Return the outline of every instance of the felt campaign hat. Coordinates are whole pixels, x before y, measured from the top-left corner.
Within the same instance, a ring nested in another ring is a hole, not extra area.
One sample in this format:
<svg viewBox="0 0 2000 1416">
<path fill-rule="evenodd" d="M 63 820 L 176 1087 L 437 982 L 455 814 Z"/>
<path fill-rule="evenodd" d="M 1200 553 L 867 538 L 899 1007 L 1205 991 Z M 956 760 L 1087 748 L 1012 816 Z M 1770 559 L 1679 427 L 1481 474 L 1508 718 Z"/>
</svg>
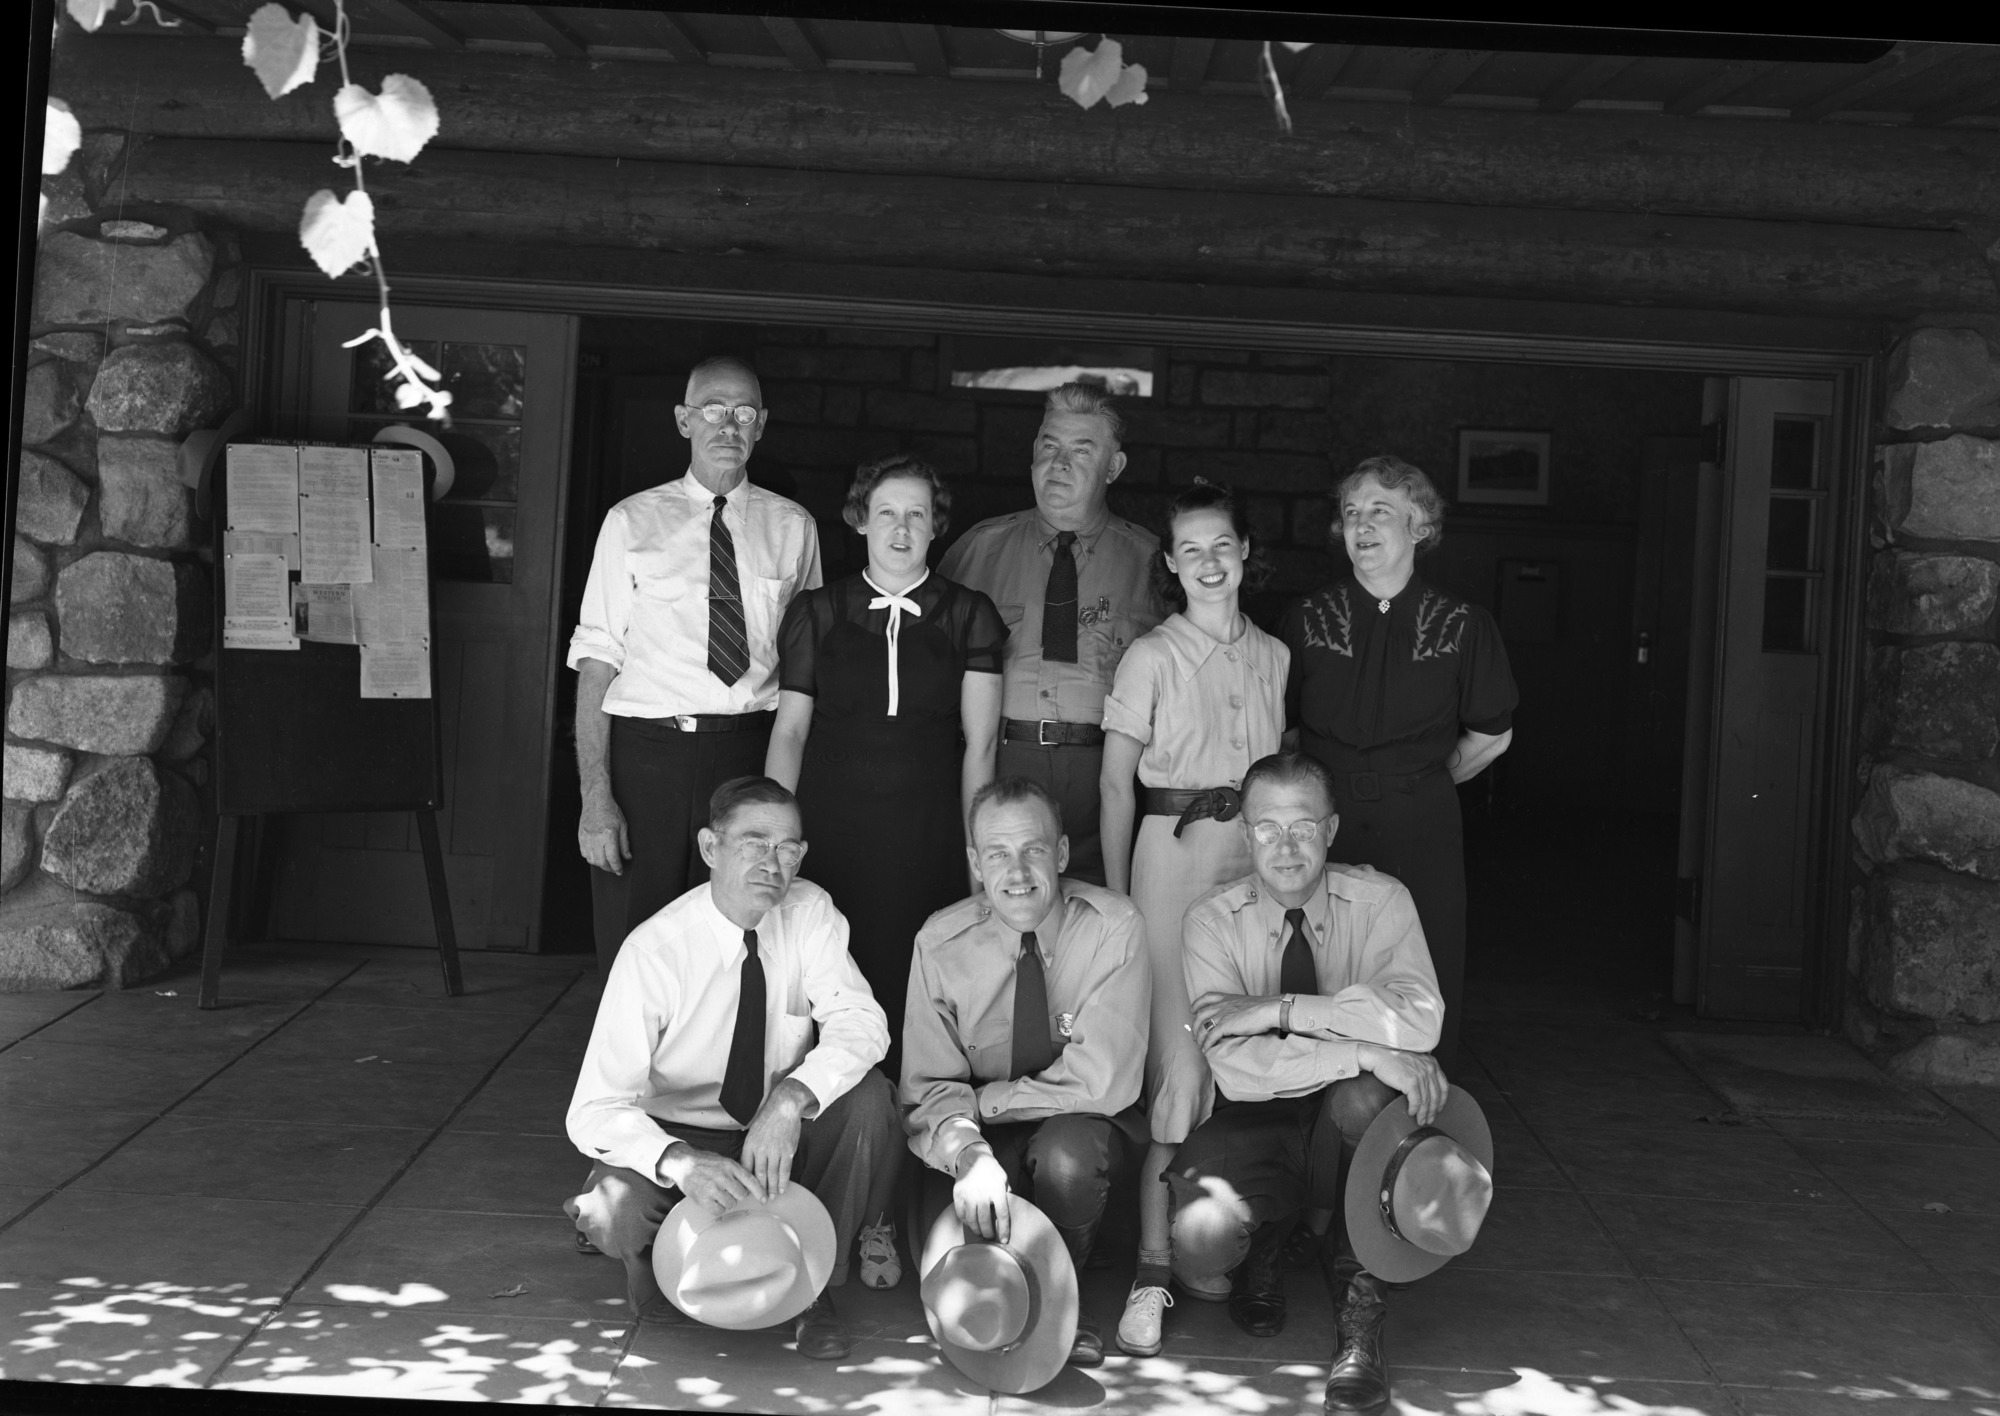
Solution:
<svg viewBox="0 0 2000 1416">
<path fill-rule="evenodd" d="M 1034 1204 L 1010 1194 L 1010 1231 L 1008 1244 L 968 1239 L 954 1210 L 946 1207 L 930 1230 L 920 1264 L 920 1292 L 927 1322 L 945 1356 L 960 1372 L 996 1393 L 1018 1394 L 1040 1389 L 1057 1375 L 1067 1361 L 1075 1339 L 1079 1310 L 1076 1273 L 1066 1245 L 1050 1220 Z"/>
<path fill-rule="evenodd" d="M 833 1269 L 836 1245 L 832 1221 L 820 1199 L 796 1181 L 762 1204 L 746 1199 L 718 1215 L 685 1197 L 668 1214 L 653 1247 L 653 1268 L 661 1290 L 676 1307 L 694 1319 L 721 1328 L 745 1330 L 767 1327 L 792 1319 L 809 1307 L 826 1285 Z"/>
<path fill-rule="evenodd" d="M 1491 1204 L 1493 1153 L 1490 1128 L 1477 1101 L 1461 1089 L 1450 1088 L 1444 1105 L 1430 1126 L 1417 1126 L 1402 1095 L 1379 1113 L 1355 1150 L 1344 1197 L 1345 1221 L 1356 1258 L 1367 1272 L 1390 1282 L 1406 1282 L 1429 1274 L 1472 1246 Z"/>
</svg>

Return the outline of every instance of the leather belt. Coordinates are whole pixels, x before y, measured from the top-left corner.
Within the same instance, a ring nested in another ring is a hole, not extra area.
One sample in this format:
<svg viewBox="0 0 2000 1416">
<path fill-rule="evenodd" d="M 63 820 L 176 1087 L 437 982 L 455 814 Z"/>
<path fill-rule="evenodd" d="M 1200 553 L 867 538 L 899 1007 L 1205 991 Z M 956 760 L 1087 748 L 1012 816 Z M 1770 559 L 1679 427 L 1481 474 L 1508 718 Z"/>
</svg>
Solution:
<svg viewBox="0 0 2000 1416">
<path fill-rule="evenodd" d="M 693 714 L 673 715 L 645 720 L 664 727 L 690 733 L 724 733 L 757 730 L 771 726 L 775 719 L 775 710 L 740 714 Z"/>
<path fill-rule="evenodd" d="M 1210 818 L 1225 823 L 1240 813 L 1241 797 L 1237 789 L 1226 786 L 1204 789 L 1188 789 L 1142 788 L 1140 794 L 1142 814 L 1179 816 L 1173 834 L 1178 839 L 1189 822 Z"/>
<path fill-rule="evenodd" d="M 1003 721 L 1004 740 L 1033 742 L 1040 746 L 1101 746 L 1105 736 L 1102 726 L 1056 720 L 1008 720 Z"/>
<path fill-rule="evenodd" d="M 1369 771 L 1331 771 L 1337 805 L 1341 800 L 1372 801 L 1380 800 L 1385 790 L 1409 795 L 1415 791 L 1418 784 L 1444 771 L 1443 765 L 1439 764 L 1410 773 L 1380 773 Z"/>
</svg>

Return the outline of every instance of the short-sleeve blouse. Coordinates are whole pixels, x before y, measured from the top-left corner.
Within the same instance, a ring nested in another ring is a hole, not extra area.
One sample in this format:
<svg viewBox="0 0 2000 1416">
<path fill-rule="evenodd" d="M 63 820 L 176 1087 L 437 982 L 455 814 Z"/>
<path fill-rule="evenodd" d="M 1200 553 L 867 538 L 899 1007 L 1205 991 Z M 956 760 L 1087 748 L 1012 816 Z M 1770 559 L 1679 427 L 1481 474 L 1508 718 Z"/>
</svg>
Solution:
<svg viewBox="0 0 2000 1416">
<path fill-rule="evenodd" d="M 1291 654 L 1287 699 L 1288 721 L 1302 728 L 1302 746 L 1336 771 L 1419 772 L 1445 763 L 1464 728 L 1494 736 L 1507 730 L 1519 696 L 1498 629 L 1488 611 L 1413 576 L 1385 610 L 1350 575 L 1295 602 L 1280 627 Z"/>
<path fill-rule="evenodd" d="M 779 632 L 779 688 L 814 696 L 816 716 L 875 718 L 887 715 L 887 608 L 871 609 L 868 603 L 880 593 L 859 572 L 797 596 L 788 607 Z M 900 718 L 959 719 L 959 684 L 965 672 L 1000 674 L 1007 631 L 990 598 L 933 572 L 923 582 L 902 594 L 919 606 L 919 616 L 902 615 L 899 636 Z M 872 640 L 861 661 L 845 664 L 836 684 L 827 681 L 822 655 L 835 628 L 845 625 L 858 627 Z"/>
<path fill-rule="evenodd" d="M 1277 750 L 1284 727 L 1284 695 L 1290 652 L 1283 643 L 1247 621 L 1244 635 L 1224 645 L 1177 612 L 1132 644 L 1120 664 L 1104 710 L 1103 728 L 1130 736 L 1145 746 L 1137 768 L 1139 779 L 1147 787 L 1179 790 L 1239 784 L 1251 763 Z"/>
</svg>

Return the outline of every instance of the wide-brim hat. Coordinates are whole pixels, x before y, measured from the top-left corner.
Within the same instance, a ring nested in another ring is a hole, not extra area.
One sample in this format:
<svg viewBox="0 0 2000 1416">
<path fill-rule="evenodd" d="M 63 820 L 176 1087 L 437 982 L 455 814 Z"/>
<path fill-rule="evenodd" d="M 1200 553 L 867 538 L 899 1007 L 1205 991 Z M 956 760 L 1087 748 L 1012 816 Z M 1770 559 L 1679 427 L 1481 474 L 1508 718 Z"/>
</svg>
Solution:
<svg viewBox="0 0 2000 1416">
<path fill-rule="evenodd" d="M 1473 1244 L 1490 1206 L 1494 1155 L 1490 1128 L 1475 1098 L 1454 1086 L 1431 1126 L 1418 1127 L 1401 1095 L 1379 1113 L 1355 1150 L 1346 1187 L 1344 1208 L 1348 1235 L 1362 1268 L 1390 1282 L 1406 1282 L 1434 1272 Z"/>
<path fill-rule="evenodd" d="M 953 1208 L 943 1210 L 926 1240 L 920 1264 L 920 1292 L 928 1325 L 946 1358 L 966 1376 L 996 1393 L 1019 1394 L 1039 1389 L 1059 1375 L 1073 1348 L 1079 1313 L 1077 1278 L 1067 1247 L 1052 1222 L 1030 1202 L 1010 1194 L 1010 1230 L 1008 1244 L 968 1240 Z"/>
<path fill-rule="evenodd" d="M 653 1268 L 661 1290 L 683 1313 L 709 1325 L 736 1330 L 758 1329 L 789 1321 L 810 1306 L 825 1286 L 834 1266 L 836 1243 L 832 1221 L 822 1202 L 805 1186 L 794 1182 L 762 1204 L 746 1199 L 718 1214 L 685 1197 L 667 1215 L 653 1247 Z"/>
<path fill-rule="evenodd" d="M 186 436 L 177 451 L 177 470 L 181 481 L 193 493 L 196 513 L 204 520 L 209 519 L 212 496 L 213 470 L 228 443 L 245 438 L 253 422 L 248 409 L 238 408 L 231 411 L 220 427 L 193 431 Z"/>
</svg>

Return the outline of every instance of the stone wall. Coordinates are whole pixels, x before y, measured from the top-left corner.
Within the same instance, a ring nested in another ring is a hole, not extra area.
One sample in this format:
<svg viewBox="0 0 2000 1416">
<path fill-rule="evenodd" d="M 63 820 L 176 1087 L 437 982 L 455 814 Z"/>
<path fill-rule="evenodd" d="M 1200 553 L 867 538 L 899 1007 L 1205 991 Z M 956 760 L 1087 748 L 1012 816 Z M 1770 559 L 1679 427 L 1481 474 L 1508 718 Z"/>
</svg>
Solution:
<svg viewBox="0 0 2000 1416">
<path fill-rule="evenodd" d="M 4 768 L 4 852 L 0 852 L 0 990 L 131 984 L 159 971 L 199 942 L 201 906 L 193 881 L 212 823 L 209 784 L 211 559 L 178 465 L 179 442 L 192 430 L 214 426 L 233 405 L 241 266 L 232 238 L 198 230 L 185 213 L 127 208 L 115 178 L 122 140 L 96 133 L 65 175 L 44 182 L 50 203 L 38 254 L 7 642 Z"/>
<path fill-rule="evenodd" d="M 1931 326 L 1908 333 L 1892 354 L 1872 505 L 1873 562 L 1866 593 L 1870 637 L 1863 702 L 1862 800 L 1852 825 L 1865 882 L 1854 893 L 1849 1031 L 1857 1040 L 1889 1053 L 1893 1068 L 1917 1081 L 2000 1083 L 2000 730 L 2000 418 L 2000 329 Z"/>
</svg>

